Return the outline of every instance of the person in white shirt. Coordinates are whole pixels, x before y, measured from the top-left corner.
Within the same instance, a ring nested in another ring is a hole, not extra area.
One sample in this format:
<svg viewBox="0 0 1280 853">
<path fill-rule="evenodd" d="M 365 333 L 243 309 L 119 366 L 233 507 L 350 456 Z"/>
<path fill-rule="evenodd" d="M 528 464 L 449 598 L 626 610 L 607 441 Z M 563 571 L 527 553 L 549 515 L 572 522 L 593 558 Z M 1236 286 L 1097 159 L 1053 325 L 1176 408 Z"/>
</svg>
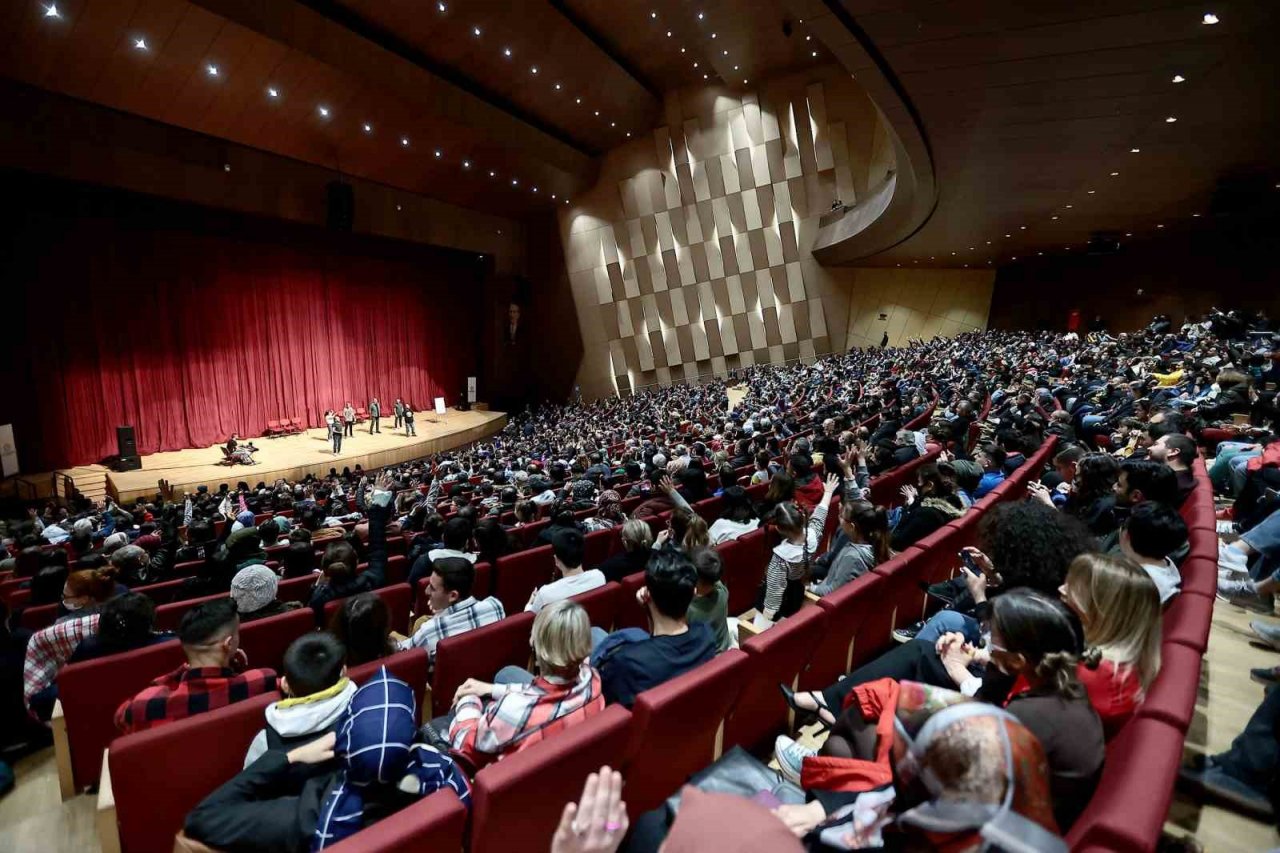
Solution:
<svg viewBox="0 0 1280 853">
<path fill-rule="evenodd" d="M 454 517 L 445 523 L 441 536 L 443 548 L 431 549 L 427 554 L 427 564 L 432 563 L 437 560 L 450 557 L 461 557 L 474 564 L 479 554 L 465 550 L 469 543 L 471 536 L 471 524 L 464 518 Z"/>
<path fill-rule="evenodd" d="M 583 564 L 585 545 L 583 534 L 575 529 L 567 528 L 557 534 L 553 543 L 554 563 L 561 576 L 558 580 L 554 581 L 535 590 L 524 610 L 536 613 L 549 604 L 604 586 L 607 580 L 599 569 L 584 571 Z"/>
<path fill-rule="evenodd" d="M 712 545 L 717 545 L 736 539 L 757 529 L 760 523 L 753 506 L 745 490 L 739 486 L 731 486 L 722 493 L 722 513 L 710 526 L 709 533 Z"/>
<path fill-rule="evenodd" d="M 1188 533 L 1185 523 L 1177 511 L 1161 503 L 1145 500 L 1132 508 L 1119 537 L 1119 547 L 1124 556 L 1141 566 L 1156 584 L 1163 605 L 1180 592 L 1181 577 L 1180 570 L 1169 557 L 1187 543 Z"/>
</svg>

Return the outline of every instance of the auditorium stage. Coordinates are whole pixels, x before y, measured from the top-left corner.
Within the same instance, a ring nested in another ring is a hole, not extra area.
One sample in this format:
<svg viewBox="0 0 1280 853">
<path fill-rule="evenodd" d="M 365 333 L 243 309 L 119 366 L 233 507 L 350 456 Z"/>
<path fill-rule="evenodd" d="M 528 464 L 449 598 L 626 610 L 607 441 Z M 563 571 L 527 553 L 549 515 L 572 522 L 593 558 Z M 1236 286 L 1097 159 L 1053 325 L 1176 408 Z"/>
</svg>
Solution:
<svg viewBox="0 0 1280 853">
<path fill-rule="evenodd" d="M 354 436 L 344 438 L 341 455 L 334 456 L 325 429 L 314 429 L 292 436 L 251 439 L 260 451 L 254 455 L 258 464 L 229 466 L 216 464 L 222 456 L 220 447 L 161 452 L 141 457 L 142 469 L 128 472 L 108 472 L 109 490 L 121 504 L 155 496 L 160 478 L 168 481 L 178 499 L 184 490 L 193 492 L 201 484 L 216 492 L 222 482 L 233 486 L 238 481 L 271 483 L 278 478 L 298 480 L 310 473 L 323 476 L 332 468 L 361 466 L 368 470 L 407 461 L 481 440 L 500 431 L 507 421 L 506 413 L 474 410 L 464 412 L 451 410 L 444 415 L 418 411 L 415 421 L 416 437 L 405 437 L 403 429 L 392 430 L 393 416 L 382 417 L 380 433 L 368 434 L 368 423 L 356 425 Z"/>
</svg>

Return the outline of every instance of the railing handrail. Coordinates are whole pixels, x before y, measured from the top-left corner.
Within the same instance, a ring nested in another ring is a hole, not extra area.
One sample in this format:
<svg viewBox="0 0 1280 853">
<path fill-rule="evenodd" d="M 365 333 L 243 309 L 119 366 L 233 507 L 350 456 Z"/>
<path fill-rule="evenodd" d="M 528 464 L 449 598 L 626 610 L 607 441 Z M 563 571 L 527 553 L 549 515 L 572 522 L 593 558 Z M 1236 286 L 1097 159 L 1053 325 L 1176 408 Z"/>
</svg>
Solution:
<svg viewBox="0 0 1280 853">
<path fill-rule="evenodd" d="M 822 358 L 838 354 L 834 349 L 811 356 L 800 356 L 780 362 L 771 362 L 728 370 L 723 373 L 703 373 L 690 377 L 686 376 L 679 379 L 673 379 L 670 383 L 654 382 L 632 388 L 632 395 L 662 387 L 671 387 L 677 385 L 699 385 L 715 379 L 727 379 L 732 375 L 754 367 L 784 367 L 798 362 L 812 363 Z M 620 392 L 615 392 L 615 396 L 622 396 Z"/>
</svg>

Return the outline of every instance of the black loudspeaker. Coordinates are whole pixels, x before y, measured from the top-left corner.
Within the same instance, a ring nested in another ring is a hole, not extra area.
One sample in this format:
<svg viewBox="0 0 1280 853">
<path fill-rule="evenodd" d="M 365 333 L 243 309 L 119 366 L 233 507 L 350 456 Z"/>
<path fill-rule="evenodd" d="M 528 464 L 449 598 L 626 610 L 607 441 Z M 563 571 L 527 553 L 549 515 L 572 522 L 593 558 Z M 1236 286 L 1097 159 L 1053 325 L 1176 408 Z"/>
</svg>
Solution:
<svg viewBox="0 0 1280 853">
<path fill-rule="evenodd" d="M 331 181 L 326 185 L 327 197 L 327 226 L 336 230 L 349 232 L 353 229 L 354 211 L 354 190 L 351 184 L 340 181 Z"/>
<path fill-rule="evenodd" d="M 135 455 L 130 456 L 119 456 L 116 460 L 113 469 L 117 471 L 126 471 L 141 470 L 141 459 Z"/>
<path fill-rule="evenodd" d="M 117 426 L 118 455 L 123 458 L 132 457 L 137 456 L 134 428 L 131 426 Z"/>
</svg>

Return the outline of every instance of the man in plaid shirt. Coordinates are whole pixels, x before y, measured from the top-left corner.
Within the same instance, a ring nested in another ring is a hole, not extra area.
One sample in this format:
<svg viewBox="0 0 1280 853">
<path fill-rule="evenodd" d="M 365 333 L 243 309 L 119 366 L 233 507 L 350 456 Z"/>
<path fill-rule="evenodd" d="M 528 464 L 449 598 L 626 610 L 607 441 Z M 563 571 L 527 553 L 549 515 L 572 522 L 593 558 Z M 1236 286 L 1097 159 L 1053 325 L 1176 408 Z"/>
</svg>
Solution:
<svg viewBox="0 0 1280 853">
<path fill-rule="evenodd" d="M 38 631 L 31 636 L 26 649 L 23 672 L 24 688 L 24 698 L 28 711 L 34 716 L 45 721 L 50 719 L 57 695 L 54 683 L 59 670 L 71 656 L 84 638 L 96 634 L 99 615 L 95 613 L 85 617 L 65 619 Z"/>
<path fill-rule="evenodd" d="M 183 616 L 178 633 L 188 662 L 177 670 L 157 679 L 148 687 L 120 706 L 115 715 L 116 726 L 123 733 L 141 731 L 229 705 L 276 689 L 276 673 L 269 669 L 244 669 L 247 662 L 243 651 L 239 649 L 239 620 L 234 602 L 228 598 L 209 602 L 194 608 Z"/>
<path fill-rule="evenodd" d="M 434 561 L 427 589 L 429 609 L 432 615 L 412 636 L 400 642 L 397 649 L 424 648 L 433 662 L 437 645 L 442 640 L 498 621 L 506 617 L 502 602 L 493 597 L 477 600 L 470 595 L 475 578 L 475 567 L 469 560 L 459 557 L 446 557 Z"/>
</svg>

